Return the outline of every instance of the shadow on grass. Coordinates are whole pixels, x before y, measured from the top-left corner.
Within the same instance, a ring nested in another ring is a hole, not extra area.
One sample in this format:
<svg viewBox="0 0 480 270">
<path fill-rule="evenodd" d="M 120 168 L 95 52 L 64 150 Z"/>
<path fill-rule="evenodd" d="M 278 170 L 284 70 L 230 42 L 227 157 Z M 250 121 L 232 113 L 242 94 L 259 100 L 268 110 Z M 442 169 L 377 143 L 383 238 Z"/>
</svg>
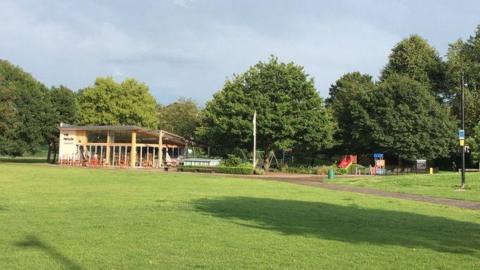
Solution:
<svg viewBox="0 0 480 270">
<path fill-rule="evenodd" d="M 478 257 L 480 256 L 480 224 L 457 221 L 441 217 L 435 217 L 412 213 L 362 208 L 354 205 L 344 206 L 318 202 L 242 197 L 226 197 L 217 199 L 204 199 L 195 201 L 195 210 L 217 217 L 231 220 L 240 225 L 253 228 L 276 231 L 289 235 L 301 235 L 352 243 L 367 243 L 382 246 L 400 246 L 410 248 L 425 248 L 442 252 L 469 254 Z"/>
<path fill-rule="evenodd" d="M 27 163 L 29 164 L 34 163 L 47 163 L 45 158 L 0 158 L 0 163 Z"/>
<path fill-rule="evenodd" d="M 82 268 L 81 266 L 71 259 L 67 257 L 54 248 L 43 241 L 39 240 L 36 236 L 32 235 L 27 235 L 24 240 L 16 242 L 14 246 L 25 248 L 34 248 L 42 251 L 48 255 L 62 264 L 66 269 L 77 270 L 81 270 Z"/>
</svg>

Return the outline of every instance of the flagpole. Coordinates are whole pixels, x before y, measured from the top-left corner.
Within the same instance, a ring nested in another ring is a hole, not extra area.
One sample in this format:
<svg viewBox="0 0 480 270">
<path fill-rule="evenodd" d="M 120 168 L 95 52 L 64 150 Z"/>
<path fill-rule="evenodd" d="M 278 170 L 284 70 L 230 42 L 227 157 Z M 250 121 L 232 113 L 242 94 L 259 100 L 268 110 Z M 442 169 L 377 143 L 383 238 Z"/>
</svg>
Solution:
<svg viewBox="0 0 480 270">
<path fill-rule="evenodd" d="M 253 121 L 253 169 L 255 169 L 256 165 L 256 111 L 254 112 Z"/>
</svg>

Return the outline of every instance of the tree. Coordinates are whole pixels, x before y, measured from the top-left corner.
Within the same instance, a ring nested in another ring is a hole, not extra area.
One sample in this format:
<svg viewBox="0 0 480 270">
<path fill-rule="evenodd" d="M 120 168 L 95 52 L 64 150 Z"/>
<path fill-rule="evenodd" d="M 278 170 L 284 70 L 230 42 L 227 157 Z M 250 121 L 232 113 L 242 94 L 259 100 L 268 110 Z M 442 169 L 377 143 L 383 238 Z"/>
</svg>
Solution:
<svg viewBox="0 0 480 270">
<path fill-rule="evenodd" d="M 474 162 L 478 163 L 480 169 L 480 122 L 478 122 L 474 129 L 472 134 L 471 136 L 467 138 L 466 143 L 470 150 L 471 156 Z"/>
<path fill-rule="evenodd" d="M 270 165 L 269 158 L 272 152 L 276 150 L 294 148 L 313 149 L 317 150 L 327 147 L 332 143 L 333 125 L 332 119 L 314 86 L 313 80 L 307 75 L 302 67 L 292 63 L 280 63 L 277 58 L 272 56 L 268 62 L 260 62 L 241 75 L 236 75 L 225 83 L 223 89 L 216 93 L 213 98 L 202 112 L 200 126 L 197 130 L 197 134 L 200 139 L 209 143 L 212 148 L 212 152 L 224 155 L 235 148 L 252 149 L 252 118 L 255 111 L 257 112 L 257 145 L 263 152 L 264 167 L 268 170 Z"/>
<path fill-rule="evenodd" d="M 1 113 L 0 120 L 0 154 L 15 156 L 20 156 L 27 152 L 35 152 L 41 144 L 45 143 L 45 138 L 48 133 L 55 125 L 51 120 L 54 113 L 49 97 L 47 88 L 41 83 L 36 80 L 29 74 L 25 72 L 19 67 L 13 65 L 5 60 L 0 60 L 0 109 Z"/>
<path fill-rule="evenodd" d="M 79 113 L 79 123 L 86 125 L 136 125 L 154 129 L 158 128 L 157 107 L 155 99 L 149 92 L 148 86 L 133 79 L 126 79 L 120 84 L 116 82 L 110 77 L 104 78 L 97 78 L 93 86 L 80 90 L 78 95 Z"/>
<path fill-rule="evenodd" d="M 332 111 L 338 127 L 335 133 L 335 140 L 339 146 L 339 150 L 345 153 L 362 153 L 371 142 L 360 143 L 359 138 L 353 138 L 352 134 L 355 129 L 357 123 L 353 120 L 355 117 L 354 112 L 358 112 L 360 110 L 352 110 L 356 107 L 361 106 L 360 102 L 363 96 L 367 95 L 374 89 L 375 85 L 370 75 L 362 74 L 358 72 L 344 74 L 330 89 L 329 97 L 326 101 L 328 106 Z M 362 138 L 368 139 L 368 136 L 362 136 Z"/>
<path fill-rule="evenodd" d="M 361 102 L 362 106 L 355 107 L 353 113 L 356 117 L 351 120 L 357 122 L 357 128 L 352 133 L 352 137 L 361 137 L 368 136 L 374 143 L 375 150 L 384 152 L 390 155 L 398 157 L 399 161 L 404 160 L 413 160 L 421 158 L 430 159 L 449 156 L 454 148 L 456 140 L 456 124 L 447 108 L 436 99 L 425 85 L 406 76 L 393 74 L 377 86 L 375 90 L 363 97 Z"/>
<path fill-rule="evenodd" d="M 187 138 L 193 137 L 196 128 L 198 124 L 199 109 L 196 103 L 191 99 L 180 98 L 176 101 L 166 106 L 159 106 L 159 126 L 160 128 L 177 134 Z"/>
<path fill-rule="evenodd" d="M 461 116 L 461 107 L 460 92 L 461 78 L 463 73 L 465 84 L 465 132 L 467 137 L 472 134 L 480 116 L 480 60 L 479 56 L 480 52 L 480 26 L 478 26 L 475 34 L 466 41 L 458 40 L 450 45 L 447 55 L 447 84 L 453 97 L 450 101 L 454 114 L 459 120 Z"/>
<path fill-rule="evenodd" d="M 384 80 L 393 74 L 398 74 L 408 76 L 410 78 L 426 85 L 440 98 L 444 98 L 448 96 L 448 91 L 445 86 L 445 67 L 437 51 L 424 39 L 418 35 L 412 35 L 398 43 L 392 50 L 387 64 L 383 70 L 381 76 L 381 80 Z"/>
<path fill-rule="evenodd" d="M 55 112 L 53 121 L 55 125 L 59 125 L 59 123 L 66 123 L 73 124 L 77 122 L 78 110 L 78 106 L 76 98 L 76 94 L 71 90 L 66 87 L 62 85 L 58 87 L 52 87 L 49 93 L 52 105 Z M 59 131 L 56 126 L 47 134 L 48 152 L 47 157 L 47 161 L 54 163 L 56 160 L 56 155 L 58 148 Z M 54 155 L 52 160 L 51 156 L 52 152 Z"/>
</svg>

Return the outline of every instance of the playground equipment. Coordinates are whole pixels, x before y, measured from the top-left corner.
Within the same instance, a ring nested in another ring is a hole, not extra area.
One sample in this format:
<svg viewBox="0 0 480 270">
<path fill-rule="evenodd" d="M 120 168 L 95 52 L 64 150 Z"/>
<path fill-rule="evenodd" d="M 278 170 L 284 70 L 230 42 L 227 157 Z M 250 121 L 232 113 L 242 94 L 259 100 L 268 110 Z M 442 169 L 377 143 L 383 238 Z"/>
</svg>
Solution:
<svg viewBox="0 0 480 270">
<path fill-rule="evenodd" d="M 374 153 L 374 166 L 372 169 L 371 174 L 374 175 L 384 175 L 386 174 L 385 165 L 384 154 L 382 153 Z"/>
<path fill-rule="evenodd" d="M 357 162 L 357 155 L 344 155 L 342 159 L 338 166 L 340 168 L 347 169 L 350 165 L 358 163 Z"/>
</svg>

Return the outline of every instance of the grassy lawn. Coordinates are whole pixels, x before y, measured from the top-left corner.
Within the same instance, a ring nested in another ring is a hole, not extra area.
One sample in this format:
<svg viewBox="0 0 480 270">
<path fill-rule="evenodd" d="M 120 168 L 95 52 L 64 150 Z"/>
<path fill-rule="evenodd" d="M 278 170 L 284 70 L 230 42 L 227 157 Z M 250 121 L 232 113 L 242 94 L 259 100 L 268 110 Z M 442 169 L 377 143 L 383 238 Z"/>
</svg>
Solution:
<svg viewBox="0 0 480 270">
<path fill-rule="evenodd" d="M 32 164 L 0 164 L 0 269 L 480 269 L 480 212 L 407 201 L 375 197 L 270 181 L 233 179 L 218 176 L 126 170 L 99 170 L 76 168 L 65 168 Z"/>
<path fill-rule="evenodd" d="M 459 191 L 460 181 L 460 175 L 457 173 L 438 173 L 440 174 L 428 175 L 414 175 L 416 174 L 397 176 L 380 176 L 356 178 L 338 178 L 328 182 L 340 184 L 345 184 L 362 187 L 366 187 L 390 191 L 417 194 L 428 195 L 437 197 L 441 197 L 475 201 L 480 201 L 480 173 L 466 173 L 466 179 L 467 187 L 465 191 Z"/>
</svg>

